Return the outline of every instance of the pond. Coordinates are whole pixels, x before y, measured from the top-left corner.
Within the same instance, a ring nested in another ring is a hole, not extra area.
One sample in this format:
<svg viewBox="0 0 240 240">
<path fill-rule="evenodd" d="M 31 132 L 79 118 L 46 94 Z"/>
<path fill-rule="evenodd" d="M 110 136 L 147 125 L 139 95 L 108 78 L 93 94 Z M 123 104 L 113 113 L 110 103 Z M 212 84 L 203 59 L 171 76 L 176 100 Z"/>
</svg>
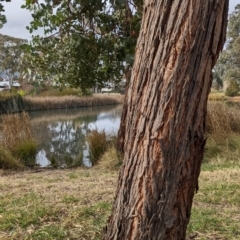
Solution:
<svg viewBox="0 0 240 240">
<path fill-rule="evenodd" d="M 87 108 L 52 110 L 44 111 L 30 112 L 29 114 L 33 128 L 33 133 L 37 140 L 39 145 L 38 148 L 38 152 L 36 158 L 36 162 L 42 167 L 48 166 L 51 164 L 55 164 L 60 167 L 64 167 L 67 166 L 77 159 L 81 158 L 84 165 L 91 166 L 91 162 L 89 158 L 88 148 L 88 144 L 85 137 L 93 130 L 96 129 L 99 131 L 105 131 L 106 134 L 116 134 L 119 129 L 122 106 L 118 105 L 119 106 L 111 106 Z"/>
</svg>

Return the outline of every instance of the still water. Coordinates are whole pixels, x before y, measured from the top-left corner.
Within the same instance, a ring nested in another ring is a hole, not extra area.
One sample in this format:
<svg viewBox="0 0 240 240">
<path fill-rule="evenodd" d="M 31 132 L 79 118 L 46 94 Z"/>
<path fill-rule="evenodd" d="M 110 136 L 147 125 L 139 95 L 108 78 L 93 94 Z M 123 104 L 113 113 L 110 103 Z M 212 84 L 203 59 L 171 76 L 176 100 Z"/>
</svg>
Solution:
<svg viewBox="0 0 240 240">
<path fill-rule="evenodd" d="M 80 156 L 83 160 L 83 163 L 87 166 L 91 166 L 88 150 L 88 144 L 86 140 L 86 135 L 95 129 L 100 131 L 104 130 L 106 134 L 116 134 L 119 129 L 122 106 L 118 105 L 119 106 L 109 106 L 101 107 L 58 110 L 54 110 L 31 112 L 29 114 L 33 128 L 34 135 L 38 141 L 39 144 L 36 158 L 36 162 L 43 167 L 50 165 L 51 162 L 56 161 L 58 166 L 62 167 L 66 166 L 69 161 L 77 160 Z"/>
</svg>

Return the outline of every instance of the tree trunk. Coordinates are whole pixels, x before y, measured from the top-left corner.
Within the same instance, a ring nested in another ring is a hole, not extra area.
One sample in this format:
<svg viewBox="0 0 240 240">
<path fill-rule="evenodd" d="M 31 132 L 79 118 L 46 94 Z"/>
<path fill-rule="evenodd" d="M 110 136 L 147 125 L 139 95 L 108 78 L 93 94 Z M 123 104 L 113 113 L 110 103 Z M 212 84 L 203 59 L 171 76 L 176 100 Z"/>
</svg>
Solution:
<svg viewBox="0 0 240 240">
<path fill-rule="evenodd" d="M 126 98 L 121 127 L 121 137 L 125 140 L 122 145 L 124 152 L 124 159 L 118 182 L 117 192 L 111 216 L 105 231 L 104 239 L 134 240 L 145 239 L 153 240 L 158 239 L 185 239 L 187 225 L 189 221 L 193 197 L 198 188 L 198 179 L 204 150 L 205 140 L 204 136 L 207 100 L 211 85 L 211 71 L 224 44 L 227 24 L 228 0 L 145 0 L 141 30 L 137 45 L 134 65 L 131 79 Z"/>
</svg>

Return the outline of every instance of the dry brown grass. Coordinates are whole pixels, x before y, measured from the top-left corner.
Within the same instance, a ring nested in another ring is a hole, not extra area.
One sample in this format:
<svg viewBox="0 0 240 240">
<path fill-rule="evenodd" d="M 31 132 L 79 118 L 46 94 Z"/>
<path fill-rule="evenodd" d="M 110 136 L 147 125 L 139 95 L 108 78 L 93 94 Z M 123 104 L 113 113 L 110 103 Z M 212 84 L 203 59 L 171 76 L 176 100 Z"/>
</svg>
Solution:
<svg viewBox="0 0 240 240">
<path fill-rule="evenodd" d="M 226 137 L 230 135 L 231 134 L 239 134 L 240 132 L 240 108 L 236 106 L 227 104 L 228 103 L 213 102 L 209 102 L 208 106 L 207 123 L 207 133 L 213 136 Z"/>
<path fill-rule="evenodd" d="M 27 113 L 24 112 L 19 114 L 15 114 L 3 115 L 1 118 L 2 121 L 1 126 L 1 132 L 0 145 L 10 153 L 7 156 L 5 153 L 5 162 L 1 161 L 2 165 L 8 167 L 14 164 L 6 164 L 7 162 L 11 163 L 18 162 L 18 161 L 26 165 L 30 165 L 34 164 L 35 160 L 36 153 L 37 147 L 37 143 L 34 138 L 32 134 L 30 119 Z M 18 167 L 19 164 L 15 164 L 15 167 Z M 15 161 L 13 161 L 13 158 L 16 158 Z"/>
<path fill-rule="evenodd" d="M 1 127 L 2 125 L 2 131 L 1 129 L 2 135 L 0 143 L 0 144 L 7 148 L 10 148 L 17 143 L 20 142 L 25 139 L 33 139 L 32 133 L 31 132 L 31 128 L 30 119 L 27 113 L 23 112 L 24 113 L 17 114 L 13 114 L 5 115 L 1 116 L 2 122 Z"/>
<path fill-rule="evenodd" d="M 210 93 L 208 99 L 210 101 L 224 101 L 228 99 L 225 95 L 225 93 L 223 92 L 214 92 L 214 91 Z"/>
<path fill-rule="evenodd" d="M 17 173 L 5 171 L 0 171 L 0 239 L 6 240 L 41 239 L 39 240 L 52 239 L 64 240 L 67 239 L 81 239 L 79 240 L 101 239 L 102 230 L 110 213 L 117 183 L 118 172 L 97 168 L 87 169 L 43 170 L 38 172 L 30 171 Z M 203 170 L 200 177 L 200 189 L 195 198 L 188 233 L 195 240 L 221 239 L 236 240 L 240 237 L 239 193 L 240 181 L 240 169 L 234 168 L 220 169 Z"/>
<path fill-rule="evenodd" d="M 41 169 L 18 172 L 0 170 L 0 179 L 1 195 L 23 196 L 28 192 L 33 191 L 45 198 L 46 198 L 46 203 L 59 204 L 61 205 L 61 200 L 64 195 L 74 195 L 79 198 L 78 206 L 89 206 L 101 200 L 108 200 L 112 201 L 116 184 L 117 172 L 106 171 L 102 172 L 95 168 L 89 169 L 78 168 L 74 169 L 52 170 Z"/>
<path fill-rule="evenodd" d="M 214 162 L 218 161 L 218 159 L 224 160 L 226 162 L 238 162 L 240 155 L 240 108 L 236 104 L 220 102 L 209 102 L 208 106 L 207 123 L 207 132 L 206 134 L 207 138 L 207 142 L 204 156 L 204 160 Z"/>
<path fill-rule="evenodd" d="M 86 97 L 68 96 L 58 97 L 24 97 L 24 103 L 26 110 L 31 111 L 35 110 L 56 109 L 76 108 L 83 107 L 90 107 L 97 106 L 112 105 L 119 104 L 123 102 L 123 96 L 119 94 L 113 95 L 108 95 L 101 94 L 97 95 Z"/>
<path fill-rule="evenodd" d="M 98 162 L 97 167 L 101 169 L 115 170 L 119 169 L 120 166 L 122 162 L 122 158 L 121 153 L 118 152 L 115 146 L 111 145 L 113 146 L 109 146 L 109 148 L 107 150 L 103 155 Z"/>
<path fill-rule="evenodd" d="M 233 102 L 240 102 L 240 96 L 236 96 L 234 97 L 229 98 L 231 97 L 227 98 Z"/>
<path fill-rule="evenodd" d="M 43 240 L 48 239 L 77 239 L 81 240 L 100 239 L 101 233 L 107 217 L 110 211 L 116 187 L 117 172 L 100 171 L 95 169 L 78 169 L 68 170 L 49 170 L 38 172 L 29 172 L 14 173 L 2 172 L 0 180 L 0 239 L 7 240 L 14 239 L 18 240 L 27 239 L 39 239 Z"/>
</svg>

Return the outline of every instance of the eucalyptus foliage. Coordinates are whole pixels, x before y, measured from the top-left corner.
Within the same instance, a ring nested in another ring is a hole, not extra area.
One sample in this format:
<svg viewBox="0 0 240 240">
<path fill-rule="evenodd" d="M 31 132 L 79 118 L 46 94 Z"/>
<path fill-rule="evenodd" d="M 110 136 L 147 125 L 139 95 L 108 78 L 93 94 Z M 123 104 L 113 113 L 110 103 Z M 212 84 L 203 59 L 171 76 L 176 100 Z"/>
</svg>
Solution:
<svg viewBox="0 0 240 240">
<path fill-rule="evenodd" d="M 6 17 L 3 13 L 5 12 L 4 7 L 2 4 L 3 3 L 0 3 L 0 28 L 4 27 L 3 26 L 7 21 Z M 0 0 L 0 2 L 6 2 L 11 2 L 11 0 Z"/>
<path fill-rule="evenodd" d="M 26 52 L 25 57 L 25 62 L 28 68 L 45 78 L 50 77 L 60 84 L 69 84 L 75 87 L 79 87 L 84 91 L 94 86 L 102 87 L 109 82 L 118 82 L 133 63 L 135 47 L 141 22 L 142 0 L 47 0 L 41 1 L 31 0 L 26 0 L 26 4 L 21 7 L 31 10 L 33 19 L 27 28 L 30 33 L 43 27 L 45 36 L 33 36 L 31 44 L 23 46 Z"/>
</svg>

